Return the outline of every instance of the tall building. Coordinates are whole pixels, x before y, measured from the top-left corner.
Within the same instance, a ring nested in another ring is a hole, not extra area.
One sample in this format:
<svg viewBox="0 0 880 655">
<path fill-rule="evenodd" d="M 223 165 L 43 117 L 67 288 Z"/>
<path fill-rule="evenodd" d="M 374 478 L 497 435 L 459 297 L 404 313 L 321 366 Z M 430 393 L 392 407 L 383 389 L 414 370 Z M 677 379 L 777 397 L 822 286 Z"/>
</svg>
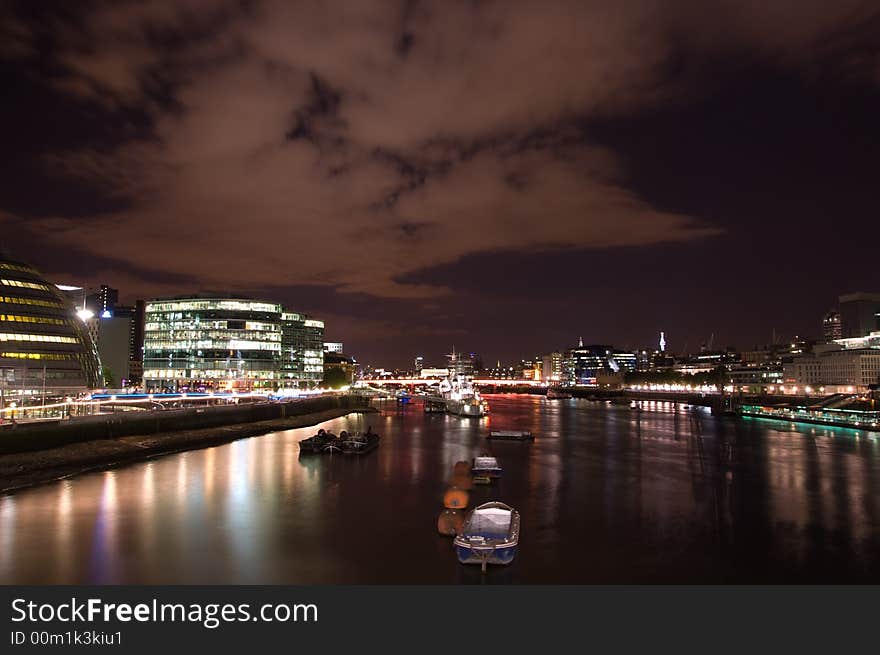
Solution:
<svg viewBox="0 0 880 655">
<path fill-rule="evenodd" d="M 94 344 L 84 324 L 77 316 L 73 303 L 58 287 L 50 283 L 34 268 L 24 263 L 0 255 L 0 406 L 5 402 L 26 402 L 37 397 L 57 397 L 77 394 L 100 385 L 100 364 Z"/>
<path fill-rule="evenodd" d="M 631 372 L 637 370 L 638 366 L 638 358 L 636 352 L 618 350 L 614 349 L 611 354 L 608 363 L 614 372 Z"/>
<path fill-rule="evenodd" d="M 281 316 L 282 342 L 280 372 L 282 384 L 289 387 L 314 386 L 323 379 L 324 369 L 324 322 L 309 317 L 304 313 L 284 311 Z"/>
<path fill-rule="evenodd" d="M 859 292 L 845 295 L 839 297 L 839 308 L 842 338 L 854 338 L 866 336 L 872 332 L 880 330 L 880 294 Z"/>
<path fill-rule="evenodd" d="M 129 378 L 132 383 L 140 383 L 143 378 L 144 335 L 145 321 L 145 300 L 137 300 L 135 304 L 130 310 L 131 320 L 129 340 Z"/>
<path fill-rule="evenodd" d="M 842 338 L 843 334 L 842 335 L 841 317 L 839 312 L 835 310 L 830 310 L 822 317 L 822 342 L 827 343 Z"/>
<path fill-rule="evenodd" d="M 144 381 L 146 389 L 207 389 L 216 390 L 229 389 L 246 390 L 277 386 L 280 375 L 282 347 L 282 309 L 279 304 L 251 299 L 197 295 L 151 300 L 145 306 L 144 349 Z M 321 351 L 323 338 L 316 347 Z"/>
<path fill-rule="evenodd" d="M 563 379 L 563 369 L 564 357 L 563 353 L 557 351 L 547 354 L 542 357 L 542 379 L 546 382 L 561 382 Z"/>
<path fill-rule="evenodd" d="M 97 348 L 102 366 L 103 379 L 102 384 L 108 387 L 117 388 L 131 384 L 130 368 L 130 344 L 132 317 L 124 312 L 119 312 L 111 316 L 109 309 L 102 313 L 86 320 L 86 324 Z"/>
<path fill-rule="evenodd" d="M 610 346 L 602 345 L 582 345 L 584 340 L 580 339 L 577 347 L 567 350 L 563 366 L 563 378 L 568 384 L 579 385 L 596 385 L 598 373 L 611 370 L 609 363 L 612 359 L 613 350 Z"/>
<path fill-rule="evenodd" d="M 85 304 L 86 308 L 98 316 L 104 316 L 114 311 L 118 303 L 118 290 L 102 284 L 99 289 L 94 293 L 87 295 Z"/>
<path fill-rule="evenodd" d="M 416 356 L 414 362 L 414 368 L 417 375 L 421 372 L 424 367 L 424 356 Z"/>
<path fill-rule="evenodd" d="M 134 306 L 125 306 L 117 305 L 112 309 L 107 309 L 96 315 L 88 309 L 89 316 L 85 321 L 99 354 L 103 366 L 104 384 L 111 387 L 129 386 L 141 383 L 143 378 L 143 363 L 145 304 L 143 300 L 138 300 Z"/>
</svg>

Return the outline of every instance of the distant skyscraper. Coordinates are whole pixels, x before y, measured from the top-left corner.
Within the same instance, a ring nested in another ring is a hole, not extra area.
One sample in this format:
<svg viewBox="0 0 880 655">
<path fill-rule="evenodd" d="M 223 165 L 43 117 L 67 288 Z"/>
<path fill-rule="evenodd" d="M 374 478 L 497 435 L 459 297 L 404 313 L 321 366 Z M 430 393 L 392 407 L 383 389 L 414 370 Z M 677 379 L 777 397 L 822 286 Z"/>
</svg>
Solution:
<svg viewBox="0 0 880 655">
<path fill-rule="evenodd" d="M 108 314 L 112 314 L 118 303 L 118 290 L 105 285 L 101 285 L 98 291 L 87 296 L 86 301 L 86 307 L 97 315 L 105 318 L 109 318 Z"/>
<path fill-rule="evenodd" d="M 563 353 L 556 351 L 543 356 L 542 361 L 542 376 L 545 382 L 557 382 L 562 381 L 563 377 L 564 356 Z"/>
<path fill-rule="evenodd" d="M 852 338 L 866 336 L 872 332 L 880 330 L 880 294 L 859 292 L 840 296 L 839 304 L 842 338 Z"/>
<path fill-rule="evenodd" d="M 659 346 L 660 352 L 665 352 L 666 348 L 666 343 L 665 334 L 662 330 L 660 333 L 659 342 Z"/>
<path fill-rule="evenodd" d="M 609 362 L 613 353 L 612 347 L 604 345 L 592 345 L 584 346 L 582 338 L 578 341 L 578 346 L 567 351 L 563 365 L 563 377 L 568 384 L 595 385 L 599 373 L 610 370 Z"/>
<path fill-rule="evenodd" d="M 831 310 L 822 317 L 822 333 L 823 341 L 828 343 L 834 340 L 842 338 L 842 330 L 840 313 L 834 310 Z"/>
<path fill-rule="evenodd" d="M 414 366 L 417 373 L 421 372 L 424 367 L 424 356 L 417 356 L 414 361 Z"/>
</svg>

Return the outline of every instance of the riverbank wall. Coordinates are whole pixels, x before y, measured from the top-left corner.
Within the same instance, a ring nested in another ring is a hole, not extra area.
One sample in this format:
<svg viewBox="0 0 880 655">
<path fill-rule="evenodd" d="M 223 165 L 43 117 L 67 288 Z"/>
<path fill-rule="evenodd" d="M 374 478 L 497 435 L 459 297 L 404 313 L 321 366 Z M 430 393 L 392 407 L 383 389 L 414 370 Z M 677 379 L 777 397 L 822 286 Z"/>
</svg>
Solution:
<svg viewBox="0 0 880 655">
<path fill-rule="evenodd" d="M 14 426 L 7 424 L 0 431 L 0 455 L 54 448 L 75 443 L 131 436 L 156 434 L 274 420 L 337 409 L 355 410 L 368 406 L 368 400 L 357 396 L 323 396 L 281 402 L 251 403 L 145 411 L 131 411 L 20 424 Z"/>
<path fill-rule="evenodd" d="M 240 439 L 257 436 L 277 431 L 310 426 L 349 414 L 375 412 L 366 399 L 354 397 L 322 397 L 292 402 L 160 411 L 142 414 L 157 414 L 152 421 L 119 421 L 119 415 L 88 417 L 94 421 L 62 421 L 52 429 L 43 425 L 43 431 L 33 429 L 39 426 L 23 425 L 0 431 L 0 441 L 5 449 L 0 456 L 0 494 L 94 470 L 108 468 L 177 452 L 220 445 Z"/>
</svg>

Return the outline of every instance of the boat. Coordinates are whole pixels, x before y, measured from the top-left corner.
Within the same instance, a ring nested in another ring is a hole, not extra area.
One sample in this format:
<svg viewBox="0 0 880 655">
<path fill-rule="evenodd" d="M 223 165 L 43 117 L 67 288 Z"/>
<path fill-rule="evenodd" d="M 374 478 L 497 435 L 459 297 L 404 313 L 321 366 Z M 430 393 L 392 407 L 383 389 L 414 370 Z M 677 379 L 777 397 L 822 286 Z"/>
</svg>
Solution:
<svg viewBox="0 0 880 655">
<path fill-rule="evenodd" d="M 362 455 L 372 451 L 379 446 L 379 434 L 373 433 L 369 427 L 365 433 L 356 432 L 347 434 L 342 441 L 342 452 L 345 454 Z"/>
<path fill-rule="evenodd" d="M 444 401 L 447 413 L 465 417 L 482 417 L 487 413 L 488 405 L 482 398 L 474 386 L 471 379 L 456 374 L 449 378 L 442 380 L 439 387 L 440 394 Z"/>
<path fill-rule="evenodd" d="M 490 456 L 478 456 L 473 459 L 471 471 L 475 478 L 476 483 L 476 476 L 486 476 L 492 479 L 500 478 L 502 474 L 502 469 L 498 462 L 497 458 Z"/>
<path fill-rule="evenodd" d="M 327 443 L 323 448 L 321 452 L 324 454 L 344 453 L 343 443 L 342 439 L 336 438 Z"/>
<path fill-rule="evenodd" d="M 300 453 L 313 454 L 323 453 L 324 449 L 331 441 L 336 439 L 336 436 L 328 432 L 321 428 L 315 435 L 299 442 Z"/>
<path fill-rule="evenodd" d="M 573 397 L 571 393 L 566 391 L 559 387 L 549 387 L 547 391 L 546 398 L 549 399 L 570 399 Z"/>
<path fill-rule="evenodd" d="M 530 431 L 510 430 L 497 430 L 495 431 L 490 431 L 487 438 L 497 440 L 529 441 L 534 441 L 534 436 Z"/>
<path fill-rule="evenodd" d="M 499 501 L 492 501 L 479 506 L 467 514 L 460 533 L 455 537 L 453 542 L 458 560 L 463 564 L 479 564 L 485 574 L 488 564 L 509 565 L 517 554 L 520 525 L 520 515 L 515 509 Z"/>
</svg>

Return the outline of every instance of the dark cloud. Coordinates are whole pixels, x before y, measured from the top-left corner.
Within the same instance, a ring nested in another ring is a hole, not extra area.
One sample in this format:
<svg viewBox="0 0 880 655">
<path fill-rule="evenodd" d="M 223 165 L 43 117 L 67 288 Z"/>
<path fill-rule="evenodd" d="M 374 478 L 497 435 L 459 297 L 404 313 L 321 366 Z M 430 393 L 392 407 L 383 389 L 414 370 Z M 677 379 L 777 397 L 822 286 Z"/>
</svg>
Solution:
<svg viewBox="0 0 880 655">
<path fill-rule="evenodd" d="M 767 103 L 767 130 L 735 124 L 742 115 L 761 122 L 761 96 L 774 88 L 742 84 L 757 73 L 800 85 L 794 96 L 810 102 L 843 85 L 874 91 L 878 85 L 878 10 L 871 2 L 710 2 L 484 2 L 326 3 L 261 0 L 188 0 L 174 3 L 101 2 L 45 8 L 19 2 L 2 23 L 0 57 L 26 90 L 7 110 L 4 130 L 19 135 L 13 172 L 22 183 L 0 194 L 0 230 L 40 236 L 47 254 L 63 250 L 101 259 L 102 266 L 79 274 L 145 294 L 197 278 L 203 287 L 272 291 L 309 289 L 307 307 L 342 318 L 346 302 L 365 297 L 388 314 L 361 324 L 339 319 L 361 335 L 367 349 L 397 322 L 426 321 L 405 338 L 490 329 L 476 318 L 480 305 L 516 313 L 497 289 L 482 297 L 462 271 L 480 261 L 514 261 L 525 253 L 534 268 L 581 261 L 578 275 L 595 274 L 591 262 L 634 270 L 647 252 L 731 257 L 724 244 L 745 242 L 744 225 L 766 222 L 765 215 L 732 188 L 756 183 L 749 170 L 769 167 L 763 142 L 789 125 L 803 125 L 806 145 L 822 134 L 827 118 L 799 122 L 800 112 L 778 97 Z M 545 298 L 532 273 L 520 287 L 548 312 L 562 311 Z M 618 271 L 602 288 L 637 289 L 639 279 Z M 472 320 L 443 308 L 466 296 Z M 57 197 L 28 200 L 41 183 L 58 189 Z M 797 217 L 781 217 L 775 239 L 796 223 Z M 474 277 L 491 280 L 493 269 L 476 267 Z M 654 327 L 623 333 L 635 342 Z M 852 153 L 817 143 L 817 153 Z M 508 339 L 505 352 L 528 346 Z M 587 311 L 568 317 L 573 322 L 589 320 Z M 792 166 L 787 180 L 806 179 Z M 35 147 L 48 128 L 57 134 Z M 66 264 L 58 272 L 74 275 L 76 267 Z M 706 127 L 711 115 L 728 121 Z"/>
</svg>

